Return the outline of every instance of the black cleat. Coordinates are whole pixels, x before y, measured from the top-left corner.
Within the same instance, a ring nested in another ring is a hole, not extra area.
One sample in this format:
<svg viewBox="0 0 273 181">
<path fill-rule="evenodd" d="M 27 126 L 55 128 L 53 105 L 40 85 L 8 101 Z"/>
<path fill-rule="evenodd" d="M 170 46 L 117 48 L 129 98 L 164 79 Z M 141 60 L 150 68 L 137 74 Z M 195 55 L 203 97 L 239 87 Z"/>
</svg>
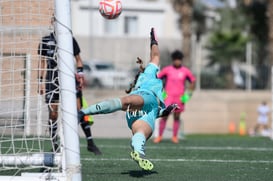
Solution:
<svg viewBox="0 0 273 181">
<path fill-rule="evenodd" d="M 93 141 L 88 141 L 87 150 L 94 153 L 96 155 L 102 155 L 102 153 L 99 149 L 94 143 Z"/>
<path fill-rule="evenodd" d="M 159 113 L 158 117 L 166 117 L 167 116 L 175 110 L 179 108 L 177 104 L 172 104 L 170 105 L 165 108 L 160 110 Z"/>
</svg>

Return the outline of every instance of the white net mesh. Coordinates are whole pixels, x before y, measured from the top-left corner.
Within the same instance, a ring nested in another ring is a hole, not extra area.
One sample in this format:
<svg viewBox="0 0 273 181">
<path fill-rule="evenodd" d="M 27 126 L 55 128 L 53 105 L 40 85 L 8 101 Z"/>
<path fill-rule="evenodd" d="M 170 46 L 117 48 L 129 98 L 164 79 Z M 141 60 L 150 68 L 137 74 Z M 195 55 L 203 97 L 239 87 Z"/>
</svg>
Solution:
<svg viewBox="0 0 273 181">
<path fill-rule="evenodd" d="M 45 168 L 51 168 L 56 171 L 60 171 L 60 159 L 61 153 L 55 153 L 51 151 L 52 147 L 52 141 L 49 135 L 47 106 L 44 102 L 44 96 L 37 94 L 39 79 L 38 66 L 42 58 L 38 53 L 38 46 L 41 41 L 42 37 L 50 33 L 52 27 L 50 23 L 53 12 L 54 0 L 1 0 L 0 3 L 0 95 L 0 175 L 9 175 L 14 176 L 19 175 L 24 171 L 31 170 L 31 172 L 44 172 Z"/>
</svg>

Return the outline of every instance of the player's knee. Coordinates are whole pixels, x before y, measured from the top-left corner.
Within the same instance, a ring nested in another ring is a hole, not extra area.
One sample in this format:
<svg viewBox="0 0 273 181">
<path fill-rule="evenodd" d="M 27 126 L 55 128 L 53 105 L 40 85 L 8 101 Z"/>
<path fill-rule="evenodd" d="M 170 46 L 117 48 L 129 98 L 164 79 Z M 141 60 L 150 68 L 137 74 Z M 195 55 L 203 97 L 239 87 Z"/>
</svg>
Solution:
<svg viewBox="0 0 273 181">
<path fill-rule="evenodd" d="M 141 109 L 144 103 L 144 101 L 142 97 L 138 95 L 129 95 L 131 96 L 126 96 L 122 98 L 121 97 L 122 109 L 125 110 L 129 108 L 127 107 L 131 108 L 136 109 Z"/>
<path fill-rule="evenodd" d="M 126 110 L 131 103 L 130 100 L 130 99 L 128 96 L 126 97 L 121 98 L 122 110 Z"/>
</svg>

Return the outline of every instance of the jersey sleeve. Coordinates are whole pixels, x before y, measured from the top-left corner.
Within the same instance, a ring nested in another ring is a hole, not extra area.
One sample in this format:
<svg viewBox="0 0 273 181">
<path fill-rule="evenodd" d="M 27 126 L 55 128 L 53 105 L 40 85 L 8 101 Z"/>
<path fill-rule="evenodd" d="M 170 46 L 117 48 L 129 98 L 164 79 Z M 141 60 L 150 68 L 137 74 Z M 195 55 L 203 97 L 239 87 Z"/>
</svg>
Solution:
<svg viewBox="0 0 273 181">
<path fill-rule="evenodd" d="M 161 79 L 166 76 L 167 72 L 167 67 L 163 68 L 162 70 L 158 72 L 157 77 Z"/>
<path fill-rule="evenodd" d="M 73 38 L 73 53 L 75 57 L 76 55 L 80 54 L 80 48 L 78 44 L 78 43 L 74 37 Z"/>
<path fill-rule="evenodd" d="M 196 78 L 195 77 L 189 69 L 187 69 L 187 80 L 192 83 L 193 82 L 195 82 Z"/>
<path fill-rule="evenodd" d="M 149 63 L 145 69 L 144 72 L 145 74 L 149 74 L 153 77 L 156 77 L 156 75 L 159 70 L 158 66 L 152 63 Z"/>
</svg>

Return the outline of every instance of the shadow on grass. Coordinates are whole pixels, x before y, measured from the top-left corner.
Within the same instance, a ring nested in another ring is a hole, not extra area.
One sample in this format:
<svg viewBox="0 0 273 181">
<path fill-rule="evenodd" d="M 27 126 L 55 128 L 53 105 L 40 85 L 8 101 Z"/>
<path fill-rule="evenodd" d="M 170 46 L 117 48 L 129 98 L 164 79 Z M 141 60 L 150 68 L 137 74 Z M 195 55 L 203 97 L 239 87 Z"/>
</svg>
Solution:
<svg viewBox="0 0 273 181">
<path fill-rule="evenodd" d="M 157 174 L 159 173 L 156 171 L 151 171 L 137 170 L 130 170 L 126 172 L 122 172 L 121 174 L 124 175 L 128 174 L 129 175 L 132 177 L 140 178 L 143 177 L 150 175 Z"/>
</svg>

